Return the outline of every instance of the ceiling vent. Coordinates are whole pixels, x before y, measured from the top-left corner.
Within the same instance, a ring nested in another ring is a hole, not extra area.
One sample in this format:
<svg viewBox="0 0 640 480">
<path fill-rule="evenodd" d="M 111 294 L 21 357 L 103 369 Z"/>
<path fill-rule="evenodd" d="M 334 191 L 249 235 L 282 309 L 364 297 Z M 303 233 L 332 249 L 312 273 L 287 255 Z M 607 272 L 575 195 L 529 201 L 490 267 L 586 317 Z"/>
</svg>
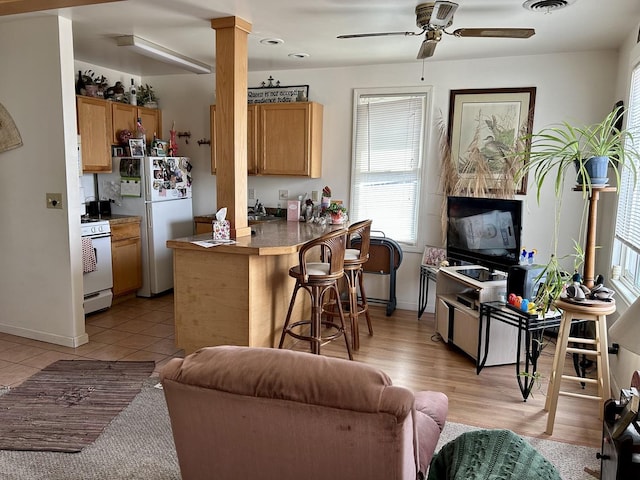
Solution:
<svg viewBox="0 0 640 480">
<path fill-rule="evenodd" d="M 531 11 L 538 12 L 548 13 L 565 8 L 566 7 L 575 2 L 575 0 L 526 0 L 523 4 L 523 8 Z"/>
</svg>

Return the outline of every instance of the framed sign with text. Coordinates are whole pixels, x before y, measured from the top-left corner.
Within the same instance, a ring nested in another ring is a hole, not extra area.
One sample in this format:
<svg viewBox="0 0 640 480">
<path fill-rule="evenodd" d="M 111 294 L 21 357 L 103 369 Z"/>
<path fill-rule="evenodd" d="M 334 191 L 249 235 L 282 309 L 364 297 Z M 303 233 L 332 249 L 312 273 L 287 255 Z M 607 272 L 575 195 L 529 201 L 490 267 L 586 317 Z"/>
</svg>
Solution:
<svg viewBox="0 0 640 480">
<path fill-rule="evenodd" d="M 248 88 L 248 104 L 271 103 L 288 103 L 300 101 L 308 101 L 309 85 L 295 85 L 293 86 L 266 86 L 254 88 Z"/>
</svg>

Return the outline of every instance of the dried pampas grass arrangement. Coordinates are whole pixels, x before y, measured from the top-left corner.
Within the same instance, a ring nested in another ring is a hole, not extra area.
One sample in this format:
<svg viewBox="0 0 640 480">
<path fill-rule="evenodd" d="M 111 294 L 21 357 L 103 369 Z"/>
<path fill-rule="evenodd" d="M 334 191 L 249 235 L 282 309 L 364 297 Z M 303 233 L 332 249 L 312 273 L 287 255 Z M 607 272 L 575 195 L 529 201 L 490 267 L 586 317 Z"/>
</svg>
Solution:
<svg viewBox="0 0 640 480">
<path fill-rule="evenodd" d="M 482 152 L 482 147 L 480 137 L 480 125 L 478 124 L 472 140 L 466 150 L 460 153 L 460 157 L 455 159 L 452 156 L 448 124 L 443 117 L 442 112 L 438 112 L 436 119 L 436 128 L 438 132 L 441 164 L 440 186 L 443 193 L 443 205 L 441 219 L 443 238 L 443 242 L 446 241 L 447 214 L 446 203 L 448 196 L 461 196 L 507 198 L 514 198 L 521 180 L 526 186 L 526 178 L 517 178 L 518 172 L 522 166 L 523 157 L 515 152 L 522 152 L 527 147 L 526 138 L 527 121 L 523 123 L 513 145 L 507 146 L 503 145 L 500 154 L 499 170 L 496 169 L 495 161 L 492 165 Z M 491 128 L 491 124 L 487 123 L 487 127 Z"/>
</svg>

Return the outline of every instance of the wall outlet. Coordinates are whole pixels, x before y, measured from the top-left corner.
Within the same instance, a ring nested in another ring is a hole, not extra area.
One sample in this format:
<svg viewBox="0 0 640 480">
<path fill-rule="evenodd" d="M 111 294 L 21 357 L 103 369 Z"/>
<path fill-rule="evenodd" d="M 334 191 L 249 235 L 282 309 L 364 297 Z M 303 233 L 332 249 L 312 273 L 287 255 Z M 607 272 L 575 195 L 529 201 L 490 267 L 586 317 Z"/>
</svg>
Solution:
<svg viewBox="0 0 640 480">
<path fill-rule="evenodd" d="M 279 199 L 282 200 L 288 200 L 289 196 L 288 190 L 279 190 Z"/>
<path fill-rule="evenodd" d="M 253 188 L 249 188 L 248 191 L 248 199 L 252 200 L 255 199 L 255 189 Z"/>
<path fill-rule="evenodd" d="M 46 193 L 46 202 L 47 208 L 60 209 L 64 208 L 63 207 L 62 202 L 62 194 L 60 193 Z"/>
<path fill-rule="evenodd" d="M 313 202 L 317 202 L 319 199 L 318 195 L 318 191 L 312 191 L 312 198 L 311 198 Z"/>
</svg>

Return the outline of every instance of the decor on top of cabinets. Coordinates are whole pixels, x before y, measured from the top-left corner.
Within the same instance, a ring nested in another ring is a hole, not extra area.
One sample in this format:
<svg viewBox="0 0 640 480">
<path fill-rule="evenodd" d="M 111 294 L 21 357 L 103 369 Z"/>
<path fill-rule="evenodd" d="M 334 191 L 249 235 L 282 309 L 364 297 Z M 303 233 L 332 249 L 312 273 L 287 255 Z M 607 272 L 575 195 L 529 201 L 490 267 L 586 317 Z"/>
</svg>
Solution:
<svg viewBox="0 0 640 480">
<path fill-rule="evenodd" d="M 527 183 L 525 177 L 516 178 L 516 163 L 513 158 L 516 151 L 528 150 L 530 143 L 529 135 L 532 130 L 536 87 L 519 88 L 451 90 L 448 132 L 448 143 L 452 165 L 457 175 L 457 193 L 463 193 L 474 196 L 482 196 L 488 193 L 499 196 L 510 197 L 514 194 L 526 194 Z M 524 145 L 520 145 L 518 141 L 525 141 Z"/>
<path fill-rule="evenodd" d="M 105 92 L 108 87 L 108 79 L 103 75 L 98 75 L 92 70 L 88 70 L 83 73 L 79 70 L 78 75 L 78 79 L 76 83 L 76 93 L 80 95 L 103 98 L 105 97 Z"/>
<path fill-rule="evenodd" d="M 147 108 L 158 108 L 158 98 L 156 94 L 153 90 L 153 87 L 147 84 L 143 85 L 140 85 L 137 90 L 136 100 L 138 105 L 141 105 Z"/>
<path fill-rule="evenodd" d="M 16 148 L 17 148 L 23 145 L 20 133 L 15 124 L 11 116 L 4 106 L 0 102 L 0 152 L 2 152 Z"/>
<path fill-rule="evenodd" d="M 302 102 L 308 101 L 309 95 L 309 85 L 280 86 L 280 81 L 276 81 L 275 85 L 273 84 L 274 78 L 270 76 L 267 83 L 261 81 L 261 86 L 256 88 L 248 88 L 248 104 L 267 103 L 279 103 Z"/>
</svg>

